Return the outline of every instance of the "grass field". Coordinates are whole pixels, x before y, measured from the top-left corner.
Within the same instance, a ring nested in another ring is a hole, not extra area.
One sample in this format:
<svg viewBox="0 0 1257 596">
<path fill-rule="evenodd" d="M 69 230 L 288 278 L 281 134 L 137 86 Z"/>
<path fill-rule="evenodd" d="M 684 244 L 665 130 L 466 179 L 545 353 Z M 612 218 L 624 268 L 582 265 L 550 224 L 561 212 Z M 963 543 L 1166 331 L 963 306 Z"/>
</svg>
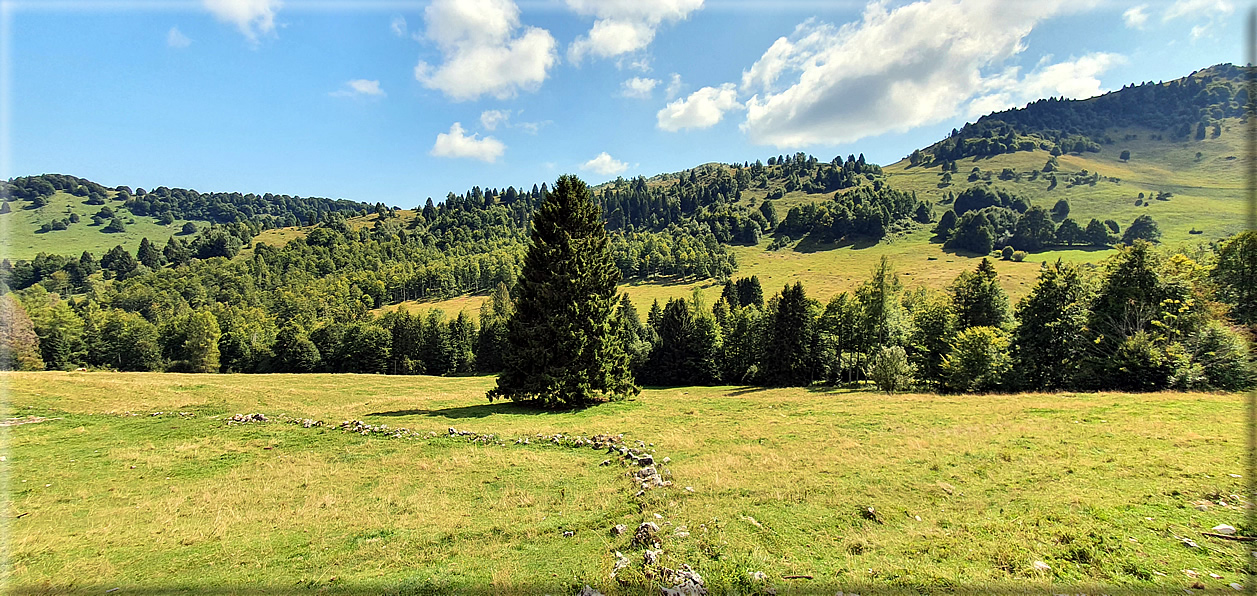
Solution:
<svg viewBox="0 0 1257 596">
<path fill-rule="evenodd" d="M 32 259 L 40 252 L 78 256 L 84 251 L 90 251 L 98 258 L 114 246 L 121 245 L 133 254 L 137 250 L 142 239 L 146 237 L 160 249 L 172 235 L 178 234 L 186 220 L 178 220 L 168 225 L 160 225 L 154 217 L 131 215 L 119 202 L 111 200 L 106 202 L 126 223 L 126 231 L 119 233 L 105 233 L 102 226 L 92 226 L 91 217 L 103 207 L 83 204 L 86 199 L 63 192 L 58 192 L 49 198 L 48 204 L 38 209 L 27 209 L 27 201 L 12 201 L 13 212 L 0 215 L 0 255 L 9 259 Z M 69 225 L 68 229 L 43 233 L 37 232 L 43 224 L 60 219 L 67 219 L 70 213 L 78 214 L 81 221 Z M 195 222 L 200 229 L 208 226 L 208 222 Z"/>
<path fill-rule="evenodd" d="M 1244 546 L 1200 536 L 1218 523 L 1241 525 L 1243 399 L 1229 394 L 1080 394 L 985 396 L 884 395 L 867 392 L 719 387 L 645 390 L 638 399 L 571 412 L 543 413 L 484 400 L 493 378 L 85 373 L 9 373 L 0 377 L 6 388 L 0 472 L 7 486 L 3 517 L 7 562 L 2 575 L 9 592 L 120 593 L 186 591 L 398 594 L 511 592 L 571 593 L 586 583 L 609 593 L 652 593 L 641 547 L 607 531 L 614 524 L 659 523 L 663 566 L 692 565 L 715 593 L 751 593 L 771 585 L 783 593 L 968 591 L 1175 592 L 1197 583 L 1222 591 L 1243 578 Z M 622 433 L 630 444 L 643 441 L 675 484 L 634 497 L 638 487 L 602 451 L 555 446 L 536 435 Z M 347 418 L 415 430 L 416 436 L 397 438 L 341 432 L 334 425 Z M 447 437 L 447 427 L 497 435 L 503 446 Z M 616 550 L 632 560 L 625 587 L 610 579 Z M 280 422 L 281 415 L 328 421 L 333 427 L 305 428 Z M 272 422 L 228 425 L 225 417 L 264 412 Z M 748 579 L 755 570 L 768 574 L 766 586 Z M 34 415 L 45 422 L 11 425 Z M 875 521 L 860 515 L 873 506 Z"/>
</svg>

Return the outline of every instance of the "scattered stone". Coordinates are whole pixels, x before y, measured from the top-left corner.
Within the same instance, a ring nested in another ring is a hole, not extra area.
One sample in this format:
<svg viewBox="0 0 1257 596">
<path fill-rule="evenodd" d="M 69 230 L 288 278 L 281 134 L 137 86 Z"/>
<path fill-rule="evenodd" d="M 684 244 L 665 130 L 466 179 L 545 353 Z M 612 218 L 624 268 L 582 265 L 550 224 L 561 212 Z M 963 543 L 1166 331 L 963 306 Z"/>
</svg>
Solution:
<svg viewBox="0 0 1257 596">
<path fill-rule="evenodd" d="M 655 468 L 651 467 L 645 467 L 638 470 L 635 474 L 635 476 L 641 479 L 644 479 L 658 474 Z"/>
<path fill-rule="evenodd" d="M 659 526 L 652 522 L 644 522 L 638 526 L 634 536 L 634 542 L 640 544 L 650 544 L 659 530 Z"/>
<path fill-rule="evenodd" d="M 631 562 L 627 557 L 617 550 L 615 553 L 616 560 L 613 565 L 613 569 L 610 575 L 614 580 L 620 571 L 630 566 Z"/>
<path fill-rule="evenodd" d="M 604 596 L 601 592 L 597 590 L 586 584 L 580 591 L 577 596 Z"/>
<path fill-rule="evenodd" d="M 608 459 L 609 460 L 605 460 L 599 464 L 601 465 L 599 466 L 609 466 L 612 462 L 612 461 Z"/>
<path fill-rule="evenodd" d="M 752 581 L 761 582 L 767 582 L 767 576 L 764 572 L 760 571 L 756 571 L 754 572 L 747 572 L 752 580 Z"/>
<path fill-rule="evenodd" d="M 742 520 L 743 519 L 758 528 L 763 529 L 763 525 L 754 518 L 750 516 L 742 516 Z"/>
<path fill-rule="evenodd" d="M 643 561 L 645 566 L 650 567 L 658 565 L 662 553 L 662 549 L 646 549 L 643 554 Z"/>
<path fill-rule="evenodd" d="M 1197 543 L 1189 538 L 1180 538 L 1183 544 L 1190 548 L 1198 548 L 1199 546 Z"/>
<path fill-rule="evenodd" d="M 690 533 L 687 531 L 681 531 L 679 530 L 674 532 L 674 537 L 679 538 L 686 538 L 690 536 Z"/>
<path fill-rule="evenodd" d="M 1236 532 L 1236 528 L 1227 524 L 1220 524 L 1212 528 L 1212 531 L 1219 534 L 1228 535 L 1234 535 Z"/>
<path fill-rule="evenodd" d="M 670 463 L 670 457 L 665 457 L 661 460 L 663 464 L 665 464 Z"/>
<path fill-rule="evenodd" d="M 946 494 L 950 495 L 954 494 L 955 488 L 948 483 L 939 481 L 937 484 L 938 487 L 943 490 Z"/>
<path fill-rule="evenodd" d="M 237 414 L 228 419 L 228 424 L 239 424 L 259 422 L 268 422 L 269 420 L 264 414 L 258 413 L 246 414 L 248 415 Z"/>
<path fill-rule="evenodd" d="M 866 508 L 862 508 L 860 514 L 863 519 L 869 520 L 879 524 L 884 523 L 880 520 L 879 516 L 872 506 Z"/>
<path fill-rule="evenodd" d="M 674 588 L 661 588 L 661 596 L 706 596 L 708 592 L 701 576 L 694 571 L 688 564 L 684 564 L 676 570 L 666 568 L 662 569 L 662 578 L 665 583 L 672 584 Z"/>
<path fill-rule="evenodd" d="M 1233 478 L 1240 478 L 1243 477 L 1239 474 L 1236 474 L 1232 473 L 1228 475 Z"/>
<path fill-rule="evenodd" d="M 622 524 L 617 524 L 612 527 L 610 531 L 612 535 L 617 536 L 624 534 L 627 530 L 626 526 Z"/>
<path fill-rule="evenodd" d="M 1050 571 L 1051 567 L 1043 561 L 1034 561 L 1033 566 L 1037 571 L 1044 572 Z"/>
<path fill-rule="evenodd" d="M 1199 574 L 1195 570 L 1191 569 L 1185 569 L 1181 571 L 1190 578 L 1196 579 Z"/>
<path fill-rule="evenodd" d="M 1196 504 L 1196 509 L 1200 511 L 1206 511 L 1209 509 L 1209 505 L 1206 503 L 1200 503 Z"/>
<path fill-rule="evenodd" d="M 1202 583 L 1203 582 L 1197 581 L 1190 585 L 1191 589 L 1199 590 L 1203 590 L 1207 587 Z"/>
<path fill-rule="evenodd" d="M 1212 572 L 1208 574 L 1211 578 L 1218 579 L 1222 579 L 1222 576 Z"/>
<path fill-rule="evenodd" d="M 664 519 L 663 518 L 663 516 L 657 513 L 654 514 L 655 519 L 660 520 Z"/>
<path fill-rule="evenodd" d="M 1239 591 L 1243 590 L 1243 586 L 1241 584 L 1237 583 L 1230 583 L 1229 586 L 1235 590 Z"/>
<path fill-rule="evenodd" d="M 564 531 L 563 533 L 563 537 L 568 538 L 572 537 L 576 534 L 575 533 L 574 531 Z"/>
<path fill-rule="evenodd" d="M 691 493 L 695 492 L 695 490 L 694 488 L 690 486 L 686 486 L 685 488 L 684 486 L 684 490 Z"/>
</svg>

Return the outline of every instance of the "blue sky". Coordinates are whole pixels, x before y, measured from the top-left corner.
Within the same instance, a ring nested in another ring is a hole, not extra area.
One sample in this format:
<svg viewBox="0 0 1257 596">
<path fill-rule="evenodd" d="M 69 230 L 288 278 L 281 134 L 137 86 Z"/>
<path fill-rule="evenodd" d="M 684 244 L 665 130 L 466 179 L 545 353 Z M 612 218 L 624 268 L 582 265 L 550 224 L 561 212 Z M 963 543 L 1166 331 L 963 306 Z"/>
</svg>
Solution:
<svg viewBox="0 0 1257 596">
<path fill-rule="evenodd" d="M 691 0 L 456 0 L 344 3 L 261 0 L 4 2 L 5 153 L 0 161 L 1 177 L 57 172 L 83 176 L 103 184 L 321 196 L 410 207 L 472 187 L 525 187 L 574 171 L 590 182 L 679 170 L 710 161 L 734 162 L 805 150 L 822 159 L 860 152 L 875 163 L 890 163 L 986 112 L 1048 96 L 1086 97 L 1133 82 L 1174 79 L 1215 63 L 1243 61 L 1241 7 L 1228 0 L 1135 1 L 969 0 L 894 2 Z"/>
</svg>

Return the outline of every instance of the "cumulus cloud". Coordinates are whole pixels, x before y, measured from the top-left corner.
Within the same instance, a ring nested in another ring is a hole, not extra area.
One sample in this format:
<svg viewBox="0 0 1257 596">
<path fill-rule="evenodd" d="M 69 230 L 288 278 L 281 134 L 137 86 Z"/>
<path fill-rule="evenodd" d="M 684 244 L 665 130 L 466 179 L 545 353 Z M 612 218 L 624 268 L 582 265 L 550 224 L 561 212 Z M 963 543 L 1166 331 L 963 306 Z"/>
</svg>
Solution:
<svg viewBox="0 0 1257 596">
<path fill-rule="evenodd" d="M 496 129 L 499 124 L 507 123 L 512 113 L 508 110 L 486 110 L 480 114 L 480 120 L 482 127 L 486 130 L 492 131 Z"/>
<path fill-rule="evenodd" d="M 1050 64 L 1050 56 L 1045 56 L 1035 70 L 1021 77 L 1017 68 L 1007 69 L 999 75 L 987 78 L 984 82 L 984 93 L 970 102 L 967 115 L 971 118 L 1021 105 L 1045 97 L 1063 97 L 1073 99 L 1083 99 L 1099 95 L 1107 91 L 1102 86 L 1099 76 L 1114 66 L 1126 63 L 1127 59 L 1122 55 L 1111 53 L 1091 53 L 1076 59 Z"/>
<path fill-rule="evenodd" d="M 594 172 L 601 175 L 608 176 L 621 173 L 628 169 L 628 164 L 613 158 L 606 152 L 602 152 L 597 156 L 581 165 L 581 169 Z"/>
<path fill-rule="evenodd" d="M 171 27 L 167 35 L 167 46 L 173 48 L 186 48 L 191 44 L 191 40 L 176 27 Z"/>
<path fill-rule="evenodd" d="M 1123 19 L 1127 28 L 1138 29 L 1142 29 L 1147 21 L 1148 17 L 1146 10 L 1148 6 L 1145 4 L 1130 8 L 1123 12 Z"/>
<path fill-rule="evenodd" d="M 520 30 L 519 9 L 512 0 L 436 0 L 425 9 L 426 38 L 438 46 L 444 61 L 436 67 L 420 60 L 414 70 L 415 78 L 426 87 L 438 90 L 457 101 L 471 100 L 487 94 L 502 99 L 513 97 L 520 91 L 531 91 L 539 87 L 557 60 L 556 42 L 547 30 L 529 26 Z"/>
<path fill-rule="evenodd" d="M 470 158 L 492 163 L 496 161 L 505 151 L 506 146 L 495 138 L 487 136 L 479 139 L 477 134 L 467 135 L 459 122 L 455 122 L 448 133 L 439 133 L 430 154 L 438 157 L 461 158 Z"/>
<path fill-rule="evenodd" d="M 567 0 L 568 6 L 578 14 L 595 16 L 596 20 L 588 33 L 577 38 L 568 48 L 568 59 L 577 64 L 586 56 L 601 58 L 614 57 L 644 49 L 654 38 L 657 28 L 663 23 L 684 20 L 688 15 L 702 6 L 704 0 Z"/>
<path fill-rule="evenodd" d="M 381 97 L 387 95 L 381 88 L 378 80 L 355 79 L 346 82 L 341 90 L 330 93 L 334 96 L 349 97 L 360 97 L 364 96 Z"/>
<path fill-rule="evenodd" d="M 660 129 L 673 132 L 688 128 L 699 129 L 711 127 L 721 120 L 725 112 L 743 107 L 738 101 L 735 87 L 731 82 L 718 87 L 705 87 L 696 91 L 685 98 L 671 102 L 657 113 L 657 122 Z"/>
<path fill-rule="evenodd" d="M 633 98 L 647 99 L 651 97 L 653 89 L 661 82 L 658 79 L 634 77 L 624 81 L 621 86 L 621 95 Z"/>
<path fill-rule="evenodd" d="M 746 102 L 747 116 L 742 127 L 753 143 L 785 147 L 852 142 L 865 137 L 934 123 L 956 115 L 962 106 L 989 87 L 984 72 L 1024 50 L 1023 40 L 1038 22 L 1063 10 L 1061 1 L 1009 2 L 998 0 L 926 0 L 890 9 L 882 2 L 869 3 L 861 20 L 839 27 L 809 19 L 798 26 L 791 36 L 777 40 L 742 76 L 744 93 L 756 93 Z"/>
<path fill-rule="evenodd" d="M 218 20 L 235 25 L 251 42 L 256 43 L 259 36 L 272 33 L 275 27 L 274 18 L 282 3 L 278 0 L 202 0 L 204 7 L 215 16 Z"/>
</svg>

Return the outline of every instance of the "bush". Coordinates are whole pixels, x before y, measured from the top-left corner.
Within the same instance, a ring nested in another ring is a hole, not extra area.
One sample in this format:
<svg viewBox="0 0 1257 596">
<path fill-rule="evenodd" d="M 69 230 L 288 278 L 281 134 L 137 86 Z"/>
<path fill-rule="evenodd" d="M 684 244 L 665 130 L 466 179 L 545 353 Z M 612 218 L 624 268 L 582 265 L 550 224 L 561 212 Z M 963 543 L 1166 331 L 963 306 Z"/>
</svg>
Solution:
<svg viewBox="0 0 1257 596">
<path fill-rule="evenodd" d="M 967 329 L 958 334 L 952 345 L 950 353 L 945 357 L 942 366 L 945 389 L 956 392 L 980 392 L 997 390 L 1002 387 L 1011 370 L 1011 359 L 1009 353 L 1009 340 L 1007 334 L 998 328 L 981 326 Z"/>
<path fill-rule="evenodd" d="M 1254 373 L 1246 342 L 1240 334 L 1216 321 L 1211 321 L 1187 342 L 1193 364 L 1198 366 L 1205 385 L 1211 388 L 1226 390 L 1240 390 L 1253 386 Z"/>
<path fill-rule="evenodd" d="M 888 394 L 893 394 L 897 391 L 910 387 L 914 381 L 915 368 L 909 363 L 905 350 L 899 346 L 884 347 L 874 355 L 871 361 L 866 367 L 865 373 L 880 389 Z"/>
<path fill-rule="evenodd" d="M 1011 256 L 1011 259 L 1016 262 L 1022 262 L 1028 255 L 1027 251 L 1022 251 L 1018 250 L 1013 252 Z"/>
<path fill-rule="evenodd" d="M 1012 246 L 1005 246 L 1001 251 L 1001 258 L 1004 260 L 1008 260 L 1012 259 L 1015 251 Z"/>
</svg>

